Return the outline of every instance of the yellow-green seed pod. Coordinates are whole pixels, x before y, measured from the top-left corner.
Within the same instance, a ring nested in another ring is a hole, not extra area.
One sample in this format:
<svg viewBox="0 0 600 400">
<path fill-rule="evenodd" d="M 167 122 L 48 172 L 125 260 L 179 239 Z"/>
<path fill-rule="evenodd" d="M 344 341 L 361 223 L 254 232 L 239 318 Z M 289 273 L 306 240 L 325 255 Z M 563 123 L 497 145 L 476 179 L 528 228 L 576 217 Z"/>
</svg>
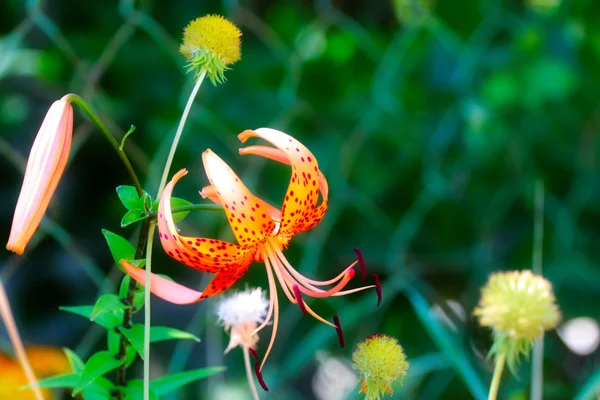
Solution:
<svg viewBox="0 0 600 400">
<path fill-rule="evenodd" d="M 542 277 L 534 274 L 530 270 L 495 273 L 491 275 L 487 283 L 483 288 L 481 299 L 474 313 L 478 318 L 481 325 L 492 328 L 494 332 L 494 345 L 491 350 L 492 355 L 506 352 L 508 364 L 512 371 L 519 360 L 521 354 L 528 355 L 529 350 L 535 339 L 540 338 L 544 331 L 555 328 L 560 320 L 560 313 L 555 301 L 551 283 Z"/>
<path fill-rule="evenodd" d="M 352 356 L 353 362 L 353 368 L 359 372 L 361 380 L 361 392 L 366 393 L 365 400 L 380 400 L 386 393 L 391 395 L 393 392 L 391 386 L 393 381 L 400 379 L 401 383 L 408 370 L 409 366 L 402 348 L 395 338 L 386 335 L 378 334 L 374 334 L 358 344 Z"/>
<path fill-rule="evenodd" d="M 184 30 L 183 41 L 179 51 L 189 60 L 188 71 L 195 71 L 197 77 L 205 70 L 207 75 L 213 84 L 222 83 L 224 79 L 224 72 L 232 64 L 239 60 L 241 56 L 241 32 L 236 26 L 226 19 L 217 15 L 208 15 L 194 20 L 188 24 Z"/>
</svg>

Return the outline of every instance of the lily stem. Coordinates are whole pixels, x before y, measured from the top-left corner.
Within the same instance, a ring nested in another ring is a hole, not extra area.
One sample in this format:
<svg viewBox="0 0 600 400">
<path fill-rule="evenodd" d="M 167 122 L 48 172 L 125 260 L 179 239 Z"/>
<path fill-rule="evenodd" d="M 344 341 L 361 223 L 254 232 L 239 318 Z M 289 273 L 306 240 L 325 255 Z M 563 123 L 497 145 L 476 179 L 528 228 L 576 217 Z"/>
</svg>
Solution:
<svg viewBox="0 0 600 400">
<path fill-rule="evenodd" d="M 155 224 L 153 223 L 149 227 L 146 254 L 145 278 L 146 284 L 144 289 L 145 309 L 144 334 L 144 375 L 143 386 L 144 400 L 149 400 L 149 392 L 150 350 L 150 326 L 151 322 L 150 305 L 151 260 L 152 250 L 152 245 L 154 234 Z M 204 69 L 198 78 L 185 106 L 184 111 L 182 115 L 167 158 L 159 186 L 157 193 L 156 199 L 160 201 L 169 175 L 171 165 L 189 113 L 194 100 L 206 75 L 207 71 Z"/>
<path fill-rule="evenodd" d="M 143 195 L 143 190 L 139 180 L 126 154 L 114 137 L 85 101 L 79 96 L 75 94 L 66 94 L 62 99 L 70 103 L 76 104 L 92 121 L 100 130 L 111 145 L 120 158 L 128 172 L 132 180 L 137 192 L 140 197 Z"/>
<path fill-rule="evenodd" d="M 150 359 L 150 326 L 151 328 L 150 289 L 149 291 L 151 281 L 150 276 L 151 268 L 152 246 L 153 239 L 154 237 L 155 225 L 151 224 L 148 235 L 146 254 L 145 280 L 146 282 L 144 294 L 145 314 L 144 335 L 144 368 L 143 372 L 144 384 L 144 398 L 145 400 L 149 399 L 150 365 L 149 361 Z"/>
<path fill-rule="evenodd" d="M 488 397 L 488 400 L 496 400 L 500 381 L 505 361 L 506 357 L 506 352 L 501 352 L 495 359 L 495 367 L 493 376 Z"/>
<path fill-rule="evenodd" d="M 136 248 L 135 259 L 141 259 L 144 253 L 147 241 L 150 224 L 150 219 L 145 219 L 140 230 Z M 124 303 L 128 305 L 132 305 L 135 292 L 139 289 L 139 284 L 133 279 L 130 280 L 127 292 L 127 296 Z M 121 386 L 125 386 L 127 382 L 126 379 L 126 365 L 122 364 L 117 371 L 117 384 Z M 129 329 L 134 311 L 131 307 L 124 311 L 123 323 L 121 329 Z M 126 357 L 126 352 L 128 344 L 128 341 L 122 333 L 121 335 L 118 357 Z M 119 391 L 118 398 L 122 398 L 122 395 Z"/>
</svg>

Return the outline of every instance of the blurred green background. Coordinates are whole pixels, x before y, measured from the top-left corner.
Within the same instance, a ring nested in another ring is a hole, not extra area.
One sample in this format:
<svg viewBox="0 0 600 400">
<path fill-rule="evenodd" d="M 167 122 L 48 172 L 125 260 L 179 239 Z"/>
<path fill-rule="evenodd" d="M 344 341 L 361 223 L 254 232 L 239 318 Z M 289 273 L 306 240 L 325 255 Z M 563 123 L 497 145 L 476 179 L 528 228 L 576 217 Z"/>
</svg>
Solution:
<svg viewBox="0 0 600 400">
<path fill-rule="evenodd" d="M 339 313 L 346 335 L 346 349 L 339 348 L 335 332 L 283 301 L 280 332 L 263 374 L 271 389 L 265 399 L 357 399 L 359 386 L 349 364 L 355 343 L 376 332 L 398 337 L 412 365 L 402 386 L 393 386 L 399 399 L 478 399 L 486 394 L 493 365 L 484 359 L 491 342 L 490 331 L 478 327 L 471 314 L 487 276 L 494 271 L 531 267 L 536 185 L 543 188 L 543 274 L 552 281 L 565 322 L 577 317 L 600 318 L 599 268 L 600 179 L 598 162 L 600 119 L 600 6 L 591 0 L 455 1 L 412 0 L 378 1 L 150 1 L 2 0 L 0 7 L 0 210 L 1 238 L 7 239 L 28 150 L 50 103 L 71 91 L 83 96 L 120 139 L 132 123 L 137 129 L 125 146 L 148 191 L 154 194 L 168 148 L 193 82 L 177 49 L 183 28 L 191 19 L 214 12 L 233 20 L 243 32 L 242 59 L 226 73 L 227 83 L 215 88 L 205 82 L 196 101 L 172 170 L 187 167 L 191 172 L 178 186 L 174 195 L 201 203 L 197 193 L 207 182 L 199 156 L 210 147 L 234 168 L 252 190 L 279 205 L 289 178 L 289 168 L 254 157 L 239 158 L 236 134 L 247 128 L 274 127 L 292 134 L 313 151 L 330 184 L 330 208 L 320 226 L 293 239 L 286 256 L 304 275 L 321 279 L 332 277 L 354 260 L 353 247 L 361 247 L 371 271 L 381 275 L 385 300 L 377 310 L 374 292 L 308 302 L 326 318 Z M 123 275 L 113 264 L 101 234 L 102 227 L 135 238 L 135 229 L 118 227 L 124 211 L 113 189 L 120 184 L 131 184 L 118 159 L 93 125 L 76 110 L 74 144 L 70 162 L 44 223 L 22 258 L 5 252 L 0 257 L 0 272 L 26 343 L 72 347 L 82 358 L 105 346 L 104 332 L 83 319 L 57 310 L 60 305 L 92 304 L 99 293 L 114 290 Z M 217 364 L 229 367 L 225 373 L 190 386 L 171 399 L 245 399 L 248 395 L 240 349 L 221 354 L 228 341 L 214 315 L 216 298 L 190 306 L 177 306 L 153 298 L 153 323 L 186 329 L 202 338 L 201 344 L 171 343 L 152 346 L 152 375 Z M 544 399 L 566 399 L 581 396 L 600 378 L 597 347 L 578 355 L 553 331 L 545 336 Z M 221 213 L 203 212 L 191 214 L 180 226 L 186 235 L 230 238 L 229 226 Z M 201 288 L 211 278 L 163 256 L 156 241 L 154 268 L 189 286 Z M 501 398 L 528 399 L 531 365 L 525 360 L 517 378 L 504 376 Z M 265 270 L 257 263 L 233 289 L 266 284 Z M 141 364 L 135 364 L 128 376 L 141 376 Z M 266 349 L 269 331 L 265 329 L 259 348 Z M 4 334 L 0 344 L 10 351 Z"/>
</svg>

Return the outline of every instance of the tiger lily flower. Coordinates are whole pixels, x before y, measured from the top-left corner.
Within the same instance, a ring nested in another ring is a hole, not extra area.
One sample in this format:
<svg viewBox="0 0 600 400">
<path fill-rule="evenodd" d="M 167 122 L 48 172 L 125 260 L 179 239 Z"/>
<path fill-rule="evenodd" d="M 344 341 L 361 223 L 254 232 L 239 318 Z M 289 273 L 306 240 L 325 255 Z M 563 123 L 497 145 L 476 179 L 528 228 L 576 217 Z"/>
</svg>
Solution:
<svg viewBox="0 0 600 400">
<path fill-rule="evenodd" d="M 65 98 L 53 103 L 45 117 L 31 149 L 20 194 L 15 210 L 9 238 L 6 249 L 21 255 L 40 223 L 66 166 L 70 150 L 73 128 L 73 108 Z"/>
<path fill-rule="evenodd" d="M 255 334 L 273 321 L 272 335 L 259 372 L 271 349 L 277 332 L 279 311 L 276 279 L 289 301 L 299 306 L 303 312 L 336 329 L 343 347 L 343 336 L 337 315 L 332 323 L 319 316 L 303 300 L 302 295 L 318 298 L 341 296 L 374 287 L 381 301 L 380 282 L 374 274 L 375 284 L 354 289 L 343 290 L 355 274 L 354 265 L 360 264 L 363 280 L 366 276 L 362 254 L 357 250 L 358 259 L 333 279 L 322 281 L 313 280 L 303 276 L 288 262 L 283 253 L 294 235 L 312 228 L 320 222 L 326 212 L 328 204 L 328 184 L 320 170 L 313 154 L 297 140 L 282 132 L 267 128 L 243 131 L 238 137 L 243 142 L 253 137 L 261 138 L 275 147 L 256 145 L 240 149 L 242 155 L 252 154 L 265 157 L 292 166 L 292 175 L 281 210 L 255 196 L 224 161 L 209 149 L 203 153 L 203 163 L 211 185 L 204 187 L 200 195 L 222 205 L 238 244 L 212 239 L 180 236 L 173 220 L 170 201 L 174 186 L 188 171 L 183 169 L 176 173 L 171 181 L 165 188 L 158 210 L 158 226 L 161 243 L 166 253 L 182 263 L 201 271 L 217 274 L 202 293 L 153 274 L 150 279 L 151 291 L 156 295 L 175 304 L 190 304 L 207 298 L 225 291 L 244 275 L 253 261 L 264 263 L 269 283 L 270 299 L 266 318 L 262 324 L 255 329 Z M 122 266 L 136 280 L 145 286 L 145 272 L 125 261 L 121 261 Z"/>
</svg>

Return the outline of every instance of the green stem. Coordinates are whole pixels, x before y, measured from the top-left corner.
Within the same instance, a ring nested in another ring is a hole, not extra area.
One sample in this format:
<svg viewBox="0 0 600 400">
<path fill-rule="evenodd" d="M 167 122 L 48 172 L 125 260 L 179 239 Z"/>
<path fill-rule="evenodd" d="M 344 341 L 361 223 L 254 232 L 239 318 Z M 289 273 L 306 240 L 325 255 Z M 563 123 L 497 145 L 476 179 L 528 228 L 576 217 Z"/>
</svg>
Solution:
<svg viewBox="0 0 600 400">
<path fill-rule="evenodd" d="M 133 182 L 139 196 L 143 196 L 143 190 L 136 174 L 126 154 L 114 137 L 98 117 L 81 97 L 75 94 L 66 94 L 62 99 L 70 103 L 74 103 L 85 113 L 100 130 L 112 146 L 121 159 Z"/>
<path fill-rule="evenodd" d="M 144 367 L 143 371 L 144 385 L 144 399 L 149 400 L 150 364 L 150 331 L 151 323 L 150 294 L 151 270 L 152 245 L 155 229 L 155 225 L 151 224 L 148 234 L 148 237 L 146 253 L 145 282 L 146 282 L 144 295 L 145 303 L 145 313 L 144 336 Z"/>
<path fill-rule="evenodd" d="M 144 336 L 144 390 L 144 400 L 149 400 L 150 368 L 150 325 L 151 321 L 150 310 L 150 293 L 151 271 L 151 265 L 152 245 L 154 234 L 155 225 L 151 224 L 148 234 L 148 238 L 146 254 L 146 263 L 145 272 L 146 284 L 144 289 L 145 307 Z M 194 100 L 206 75 L 206 70 L 203 70 L 199 76 L 195 85 L 189 97 L 180 121 L 166 161 L 156 198 L 160 201 L 169 173 L 171 165 L 189 113 Z"/>
<path fill-rule="evenodd" d="M 544 208 L 544 182 L 540 179 L 536 182 L 535 189 L 535 204 L 533 250 L 532 259 L 532 269 L 535 274 L 542 275 L 543 255 L 544 219 L 543 220 Z M 532 376 L 530 392 L 530 400 L 542 400 L 543 372 L 543 361 L 544 335 L 542 334 L 541 338 L 535 341 L 533 348 L 532 363 Z"/>
<path fill-rule="evenodd" d="M 135 255 L 135 259 L 141 259 L 144 253 L 147 241 L 150 224 L 150 219 L 144 219 L 139 235 Z M 134 279 L 130 279 L 126 298 L 123 302 L 127 305 L 132 305 L 135 292 L 140 287 Z M 122 329 L 129 329 L 134 311 L 138 311 L 131 308 L 125 309 L 123 320 Z M 126 365 L 122 364 L 117 371 L 117 385 L 124 386 L 126 385 Z M 125 336 L 121 334 L 119 352 L 118 357 L 126 357 L 126 350 L 129 343 Z M 117 395 L 122 398 L 121 392 Z"/>
<path fill-rule="evenodd" d="M 199 76 L 197 81 L 189 97 L 180 121 L 165 164 L 156 199 L 160 199 L 161 196 L 167 181 L 171 166 L 175 153 L 177 147 L 190 110 L 194 100 L 206 75 L 206 70 L 203 70 Z"/>
<path fill-rule="evenodd" d="M 495 359 L 495 367 L 493 376 L 488 397 L 488 400 L 496 400 L 500 381 L 505 361 L 506 357 L 506 352 L 501 352 Z"/>
</svg>

